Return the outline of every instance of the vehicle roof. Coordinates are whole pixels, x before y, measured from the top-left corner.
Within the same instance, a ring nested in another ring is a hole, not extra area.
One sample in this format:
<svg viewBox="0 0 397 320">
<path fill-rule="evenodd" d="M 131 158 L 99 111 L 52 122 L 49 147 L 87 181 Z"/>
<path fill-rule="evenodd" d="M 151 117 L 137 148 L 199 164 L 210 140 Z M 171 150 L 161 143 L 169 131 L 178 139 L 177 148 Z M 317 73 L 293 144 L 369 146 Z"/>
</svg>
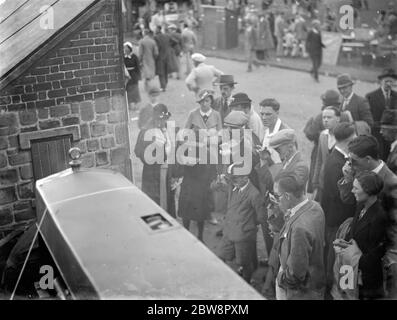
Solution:
<svg viewBox="0 0 397 320">
<path fill-rule="evenodd" d="M 93 169 L 74 172 L 69 169 L 36 182 L 36 190 L 48 208 L 43 224 L 42 235 L 54 258 L 66 282 L 79 278 L 78 272 L 83 272 L 94 288 L 97 296 L 102 299 L 263 299 L 258 293 L 189 232 L 121 174 L 107 170 Z M 159 213 L 171 223 L 171 227 L 164 230 L 153 231 L 141 217 L 155 213 Z M 75 262 L 79 267 L 71 267 Z"/>
</svg>

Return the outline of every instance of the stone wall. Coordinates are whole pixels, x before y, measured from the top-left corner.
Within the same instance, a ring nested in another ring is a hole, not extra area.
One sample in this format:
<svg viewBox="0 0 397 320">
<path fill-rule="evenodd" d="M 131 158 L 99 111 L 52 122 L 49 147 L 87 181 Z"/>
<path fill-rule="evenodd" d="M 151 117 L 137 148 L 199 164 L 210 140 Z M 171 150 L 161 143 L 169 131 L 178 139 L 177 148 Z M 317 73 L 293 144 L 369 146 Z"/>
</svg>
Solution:
<svg viewBox="0 0 397 320">
<path fill-rule="evenodd" d="M 73 146 L 78 146 L 83 152 L 82 160 L 85 167 L 106 167 L 118 170 L 128 177 L 130 173 L 129 164 L 129 148 L 126 113 L 126 103 L 124 93 L 123 62 L 121 48 L 123 37 L 119 32 L 119 14 L 116 10 L 116 1 L 107 1 L 106 6 L 93 18 L 87 21 L 81 29 L 70 35 L 27 70 L 24 74 L 0 91 L 0 238 L 18 224 L 35 219 L 34 180 L 31 150 L 22 150 L 20 142 L 22 134 L 50 130 L 63 127 L 78 126 L 81 139 L 73 142 Z"/>
</svg>

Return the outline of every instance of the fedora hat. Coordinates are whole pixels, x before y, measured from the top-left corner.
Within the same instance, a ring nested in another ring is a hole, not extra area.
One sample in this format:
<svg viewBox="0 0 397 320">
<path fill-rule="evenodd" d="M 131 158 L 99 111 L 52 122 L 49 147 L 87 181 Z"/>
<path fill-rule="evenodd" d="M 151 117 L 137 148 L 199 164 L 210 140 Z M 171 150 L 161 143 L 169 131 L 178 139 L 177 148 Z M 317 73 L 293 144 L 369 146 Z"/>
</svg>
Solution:
<svg viewBox="0 0 397 320">
<path fill-rule="evenodd" d="M 352 80 L 350 75 L 346 73 L 347 74 L 342 74 L 337 77 L 337 85 L 338 89 L 353 85 L 354 83 L 354 81 Z"/>
<path fill-rule="evenodd" d="M 251 103 L 251 98 L 250 100 L 246 93 L 238 93 L 234 95 L 233 95 L 231 99 L 230 98 L 230 103 L 229 107 L 238 106 L 236 105 L 245 104 Z"/>
<path fill-rule="evenodd" d="M 386 68 L 388 69 L 384 69 L 382 72 L 378 77 L 379 81 L 380 80 L 386 77 L 390 77 L 397 80 L 397 74 L 393 68 Z"/>
<path fill-rule="evenodd" d="M 238 83 L 234 81 L 234 79 L 233 75 L 222 75 L 219 77 L 219 81 L 214 83 L 214 85 L 220 85 L 218 86 L 225 85 L 233 85 Z"/>
</svg>

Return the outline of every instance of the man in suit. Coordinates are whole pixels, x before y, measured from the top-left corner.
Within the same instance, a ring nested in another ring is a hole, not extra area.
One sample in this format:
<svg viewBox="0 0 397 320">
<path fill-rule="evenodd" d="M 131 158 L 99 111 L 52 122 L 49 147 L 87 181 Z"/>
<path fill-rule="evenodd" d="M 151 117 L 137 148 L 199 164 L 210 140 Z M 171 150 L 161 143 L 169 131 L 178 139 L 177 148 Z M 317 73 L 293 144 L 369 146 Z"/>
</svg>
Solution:
<svg viewBox="0 0 397 320">
<path fill-rule="evenodd" d="M 310 72 L 313 76 L 316 81 L 319 82 L 318 70 L 322 62 L 322 49 L 326 47 L 322 42 L 321 32 L 320 25 L 321 25 L 319 20 L 312 20 L 312 29 L 308 33 L 306 41 L 306 49 L 312 61 L 312 69 Z"/>
<path fill-rule="evenodd" d="M 281 166 L 277 170 L 272 173 L 277 178 L 278 175 L 286 172 L 295 174 L 297 176 L 297 180 L 306 190 L 309 174 L 309 169 L 305 162 L 302 160 L 300 152 L 297 149 L 297 139 L 295 131 L 292 129 L 284 129 L 279 131 L 270 138 L 269 146 L 279 153 L 280 158 L 282 162 Z M 268 207 L 268 219 L 269 227 L 273 235 L 273 243 L 268 262 L 269 266 L 262 292 L 265 296 L 270 298 L 274 296 L 275 280 L 279 269 L 278 246 L 280 230 L 284 223 L 284 218 L 281 210 L 278 205 L 272 207 Z M 272 166 L 268 169 L 272 170 Z"/>
<path fill-rule="evenodd" d="M 397 109 L 397 92 L 391 89 L 395 86 L 397 79 L 397 74 L 394 69 L 386 69 L 377 77 L 380 83 L 380 87 L 378 89 L 367 94 L 366 97 L 369 102 L 371 112 L 374 120 L 374 124 L 373 128 L 372 133 L 378 141 L 380 146 L 380 156 L 382 160 L 386 161 L 387 158 L 390 151 L 390 143 L 386 141 L 380 133 L 380 122 L 384 109 Z"/>
<path fill-rule="evenodd" d="M 241 164 L 234 163 L 228 167 L 227 173 L 230 183 L 228 194 L 228 202 L 227 209 L 223 231 L 223 235 L 218 248 L 218 254 L 221 259 L 225 261 L 231 261 L 235 259 L 238 266 L 242 268 L 241 272 L 244 279 L 249 283 L 254 270 L 256 248 L 257 224 L 265 219 L 265 207 L 264 200 L 259 192 L 250 181 L 248 177 L 250 173 L 248 167 Z"/>
<path fill-rule="evenodd" d="M 156 73 L 159 77 L 160 86 L 162 91 L 165 91 L 168 83 L 168 75 L 170 72 L 170 64 L 172 52 L 171 51 L 171 39 L 169 34 L 163 33 L 161 27 L 158 27 L 157 31 L 154 37 L 158 48 L 159 53 L 156 60 Z"/>
<path fill-rule="evenodd" d="M 313 195 L 313 199 L 320 201 L 322 196 L 325 182 L 324 177 L 324 168 L 328 158 L 335 144 L 335 137 L 333 131 L 335 127 L 340 121 L 340 114 L 339 109 L 329 106 L 322 111 L 324 130 L 320 133 L 316 158 L 315 159 L 314 171 L 312 184 L 314 189 Z"/>
<path fill-rule="evenodd" d="M 397 110 L 384 110 L 381 120 L 381 127 L 380 132 L 385 140 L 391 144 L 390 152 L 387 159 L 386 163 L 388 167 L 393 173 L 397 174 Z"/>
<path fill-rule="evenodd" d="M 294 172 L 285 172 L 276 178 L 274 188 L 276 197 L 278 198 L 280 208 L 284 215 L 285 223 L 280 232 L 279 241 L 277 248 L 280 266 L 277 273 L 276 286 L 276 300 L 283 300 L 306 299 L 315 300 L 320 300 L 324 299 L 325 280 L 323 255 L 324 241 L 324 231 L 325 223 L 324 212 L 318 203 L 308 199 L 306 196 L 305 187 L 300 181 L 299 177 Z"/>
<path fill-rule="evenodd" d="M 368 101 L 363 97 L 359 96 L 353 92 L 353 87 L 354 83 L 349 74 L 342 74 L 337 77 L 337 87 L 340 93 L 343 98 L 341 105 L 341 112 L 350 112 L 352 118 L 354 122 L 361 121 L 365 121 L 371 129 L 373 125 L 373 119 Z"/>
<path fill-rule="evenodd" d="M 142 66 L 142 77 L 144 80 L 145 90 L 147 91 L 149 88 L 149 84 L 154 78 L 156 74 L 156 59 L 159 53 L 158 48 L 156 43 L 150 36 L 150 32 L 148 29 L 144 29 L 144 36 L 139 42 L 139 59 Z"/>
<path fill-rule="evenodd" d="M 280 11 L 277 15 L 274 22 L 274 33 L 277 40 L 276 53 L 277 56 L 279 57 L 283 56 L 283 40 L 285 32 L 286 25 L 285 24 L 284 16 L 284 12 Z"/>
<path fill-rule="evenodd" d="M 382 179 L 384 186 L 380 196 L 382 204 L 388 213 L 390 221 L 388 229 L 388 240 L 387 251 L 383 261 L 386 269 L 388 293 L 389 297 L 397 298 L 397 177 L 379 157 L 379 145 L 375 137 L 369 136 L 361 135 L 350 142 L 348 146 L 349 155 L 349 159 L 343 167 L 343 178 L 338 181 L 338 187 L 341 199 L 345 203 L 355 204 L 356 200 L 351 192 L 355 174 L 364 171 L 373 171 Z"/>
<path fill-rule="evenodd" d="M 320 204 L 324 211 L 325 217 L 325 233 L 326 245 L 324 253 L 327 279 L 327 293 L 332 288 L 333 278 L 334 252 L 332 244 L 339 226 L 349 217 L 353 216 L 355 212 L 355 204 L 346 204 L 341 201 L 339 194 L 337 182 L 343 177 L 342 169 L 348 158 L 348 143 L 356 137 L 354 125 L 346 122 L 343 122 L 336 125 L 334 129 L 334 135 L 336 142 L 334 147 L 324 167 L 324 180 L 323 193 Z"/>
<path fill-rule="evenodd" d="M 197 95 L 202 90 L 206 89 L 213 90 L 213 83 L 219 80 L 220 75 L 225 74 L 213 66 L 205 64 L 206 57 L 199 53 L 193 53 L 192 58 L 194 64 L 194 68 L 190 73 L 185 80 L 185 82 L 189 90 L 194 92 Z"/>
<path fill-rule="evenodd" d="M 238 83 L 234 81 L 233 75 L 221 75 L 218 82 L 214 83 L 214 85 L 219 86 L 220 92 L 221 92 L 221 96 L 216 98 L 212 107 L 221 114 L 222 121 L 222 123 L 224 119 L 230 112 L 231 111 L 229 107 L 231 101 L 230 101 L 235 85 Z"/>
<path fill-rule="evenodd" d="M 252 19 L 248 19 L 246 23 L 247 25 L 245 32 L 245 49 L 248 63 L 247 72 L 252 72 L 252 64 L 253 64 L 258 67 L 258 61 L 256 57 L 256 51 L 258 40 L 258 31 L 255 23 Z"/>
</svg>

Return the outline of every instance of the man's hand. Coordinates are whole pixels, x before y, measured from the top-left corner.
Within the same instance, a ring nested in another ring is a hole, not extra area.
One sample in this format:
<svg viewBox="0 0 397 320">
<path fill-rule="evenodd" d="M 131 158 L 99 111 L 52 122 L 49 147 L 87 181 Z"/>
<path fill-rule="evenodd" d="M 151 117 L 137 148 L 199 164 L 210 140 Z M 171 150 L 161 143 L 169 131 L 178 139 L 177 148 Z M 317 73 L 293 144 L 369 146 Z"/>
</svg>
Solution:
<svg viewBox="0 0 397 320">
<path fill-rule="evenodd" d="M 354 180 L 354 171 L 351 165 L 350 161 L 346 161 L 346 162 L 342 169 L 343 174 L 346 181 L 350 182 Z"/>
</svg>

